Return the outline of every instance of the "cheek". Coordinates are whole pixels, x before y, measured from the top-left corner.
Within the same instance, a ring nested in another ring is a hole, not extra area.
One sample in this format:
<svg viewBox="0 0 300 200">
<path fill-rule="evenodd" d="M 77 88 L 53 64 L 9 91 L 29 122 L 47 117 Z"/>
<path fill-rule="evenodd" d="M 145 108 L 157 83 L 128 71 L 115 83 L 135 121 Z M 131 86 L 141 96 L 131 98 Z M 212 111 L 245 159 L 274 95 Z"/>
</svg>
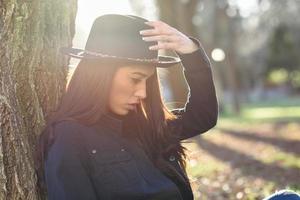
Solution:
<svg viewBox="0 0 300 200">
<path fill-rule="evenodd" d="M 113 82 L 110 93 L 110 100 L 115 103 L 120 104 L 125 101 L 129 99 L 133 94 L 133 92 L 134 90 L 132 85 L 128 80 L 120 79 Z"/>
</svg>

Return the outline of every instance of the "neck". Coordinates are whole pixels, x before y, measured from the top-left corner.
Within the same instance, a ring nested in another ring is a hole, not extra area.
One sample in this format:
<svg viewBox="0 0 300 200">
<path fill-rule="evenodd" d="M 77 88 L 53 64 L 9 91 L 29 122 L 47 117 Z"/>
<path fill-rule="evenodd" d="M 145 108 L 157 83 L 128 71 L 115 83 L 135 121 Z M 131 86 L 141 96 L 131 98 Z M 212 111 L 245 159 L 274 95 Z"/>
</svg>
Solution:
<svg viewBox="0 0 300 200">
<path fill-rule="evenodd" d="M 120 115 L 115 113 L 111 111 L 108 111 L 105 115 L 112 118 L 118 120 L 122 120 L 120 121 L 125 120 L 123 119 L 127 116 L 125 115 Z"/>
</svg>

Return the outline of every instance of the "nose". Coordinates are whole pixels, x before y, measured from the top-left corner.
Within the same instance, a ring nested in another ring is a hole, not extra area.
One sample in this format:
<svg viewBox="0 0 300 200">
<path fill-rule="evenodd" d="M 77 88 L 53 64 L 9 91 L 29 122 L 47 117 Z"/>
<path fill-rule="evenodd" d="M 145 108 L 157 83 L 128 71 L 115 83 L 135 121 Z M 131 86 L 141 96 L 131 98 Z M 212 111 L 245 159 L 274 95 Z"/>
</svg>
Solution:
<svg viewBox="0 0 300 200">
<path fill-rule="evenodd" d="M 139 98 L 140 99 L 145 99 L 147 95 L 146 92 L 146 82 L 142 82 L 144 83 L 141 83 L 139 87 L 137 89 L 134 95 L 135 96 Z"/>
</svg>

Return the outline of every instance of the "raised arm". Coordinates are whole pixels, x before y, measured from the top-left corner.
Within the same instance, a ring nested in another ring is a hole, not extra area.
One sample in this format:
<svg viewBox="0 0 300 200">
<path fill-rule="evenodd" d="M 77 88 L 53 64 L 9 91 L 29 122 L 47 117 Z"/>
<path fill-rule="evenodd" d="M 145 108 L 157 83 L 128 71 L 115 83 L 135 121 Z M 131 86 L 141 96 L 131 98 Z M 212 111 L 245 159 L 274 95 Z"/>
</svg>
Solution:
<svg viewBox="0 0 300 200">
<path fill-rule="evenodd" d="M 189 87 L 189 95 L 188 100 L 184 108 L 177 109 L 172 111 L 179 117 L 177 119 L 169 122 L 170 129 L 174 130 L 174 134 L 178 135 L 180 140 L 189 138 L 206 131 L 215 126 L 218 118 L 218 106 L 209 58 L 206 54 L 200 43 L 197 39 L 191 38 L 185 35 L 176 29 L 161 21 L 154 21 L 146 23 L 154 29 L 145 30 L 141 32 L 145 41 L 157 41 L 157 45 L 151 46 L 150 49 L 154 50 L 167 49 L 175 51 L 181 59 L 184 69 L 184 74 Z"/>
<path fill-rule="evenodd" d="M 215 126 L 217 121 L 218 115 L 218 106 L 212 74 L 211 67 L 209 59 L 201 45 L 199 41 L 193 38 L 190 38 L 198 45 L 199 49 L 191 53 L 185 54 L 181 54 L 177 53 L 181 59 L 184 69 L 184 75 L 189 87 L 188 99 L 186 103 L 184 108 L 180 108 L 172 110 L 173 113 L 177 115 L 177 119 L 170 122 L 169 124 L 171 127 L 180 138 L 181 140 L 186 139 L 205 132 Z"/>
</svg>

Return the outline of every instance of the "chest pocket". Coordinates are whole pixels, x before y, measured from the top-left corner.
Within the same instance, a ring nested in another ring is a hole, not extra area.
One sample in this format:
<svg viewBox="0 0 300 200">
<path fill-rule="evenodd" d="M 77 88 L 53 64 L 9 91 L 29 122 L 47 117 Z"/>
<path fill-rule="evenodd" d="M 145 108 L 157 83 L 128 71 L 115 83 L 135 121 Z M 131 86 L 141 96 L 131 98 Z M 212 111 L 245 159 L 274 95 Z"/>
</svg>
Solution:
<svg viewBox="0 0 300 200">
<path fill-rule="evenodd" d="M 126 188 L 136 186 L 141 180 L 142 182 L 142 177 L 139 172 L 136 165 L 135 161 L 130 153 L 122 148 L 114 150 L 109 150 L 98 152 L 96 150 L 92 150 L 92 157 L 94 161 L 95 169 L 95 182 L 100 186 L 106 188 L 110 190 L 117 190 L 119 191 Z"/>
</svg>

